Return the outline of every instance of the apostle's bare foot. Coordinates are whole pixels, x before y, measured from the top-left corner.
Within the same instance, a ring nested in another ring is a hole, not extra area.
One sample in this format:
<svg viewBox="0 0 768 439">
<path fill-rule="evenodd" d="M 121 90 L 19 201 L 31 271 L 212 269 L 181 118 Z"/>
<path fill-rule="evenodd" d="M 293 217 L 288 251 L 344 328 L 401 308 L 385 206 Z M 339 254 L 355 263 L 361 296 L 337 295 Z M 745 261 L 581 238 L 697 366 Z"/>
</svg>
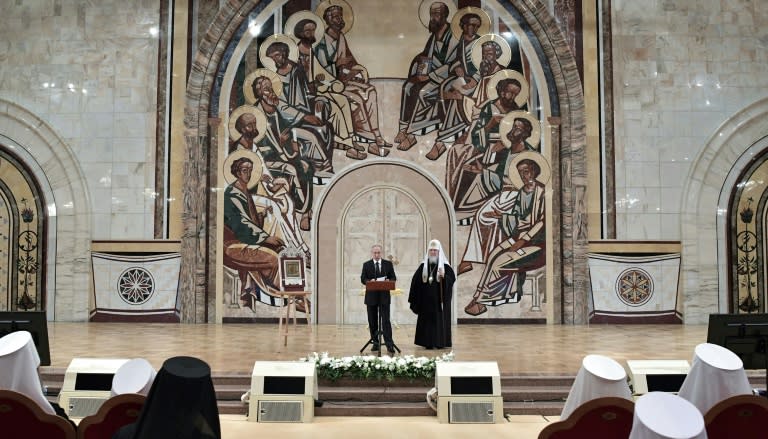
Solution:
<svg viewBox="0 0 768 439">
<path fill-rule="evenodd" d="M 412 147 L 417 143 L 416 137 L 412 134 L 408 134 L 405 139 L 401 142 L 399 144 L 397 148 L 400 150 L 405 151 L 409 150 Z"/>
<path fill-rule="evenodd" d="M 407 132 L 404 130 L 400 130 L 394 139 L 394 142 L 397 143 L 401 143 L 405 140 L 407 136 Z"/>
<path fill-rule="evenodd" d="M 364 151 L 360 151 L 356 149 L 352 148 L 351 148 L 346 151 L 346 157 L 351 158 L 357 160 L 361 160 L 366 159 L 367 155 Z"/>
<path fill-rule="evenodd" d="M 389 150 L 374 143 L 372 143 L 368 148 L 368 153 L 375 156 L 385 157 L 389 154 Z"/>
<path fill-rule="evenodd" d="M 459 275 L 463 273 L 471 271 L 473 267 L 472 263 L 468 261 L 462 261 L 459 265 L 457 270 Z"/>
<path fill-rule="evenodd" d="M 477 301 L 473 298 L 469 304 L 464 308 L 465 312 L 470 315 L 475 316 L 481 315 L 487 311 L 487 307 L 485 305 L 475 302 Z"/>
<path fill-rule="evenodd" d="M 307 212 L 302 215 L 302 217 L 300 221 L 300 229 L 305 231 L 309 231 L 311 226 L 311 212 Z"/>
<path fill-rule="evenodd" d="M 384 138 L 380 136 L 376 136 L 375 143 L 377 146 L 385 148 L 390 148 L 393 146 L 392 144 L 387 142 Z"/>
<path fill-rule="evenodd" d="M 426 158 L 433 161 L 437 160 L 447 149 L 447 148 L 443 142 L 435 142 L 431 150 L 426 154 Z"/>
</svg>

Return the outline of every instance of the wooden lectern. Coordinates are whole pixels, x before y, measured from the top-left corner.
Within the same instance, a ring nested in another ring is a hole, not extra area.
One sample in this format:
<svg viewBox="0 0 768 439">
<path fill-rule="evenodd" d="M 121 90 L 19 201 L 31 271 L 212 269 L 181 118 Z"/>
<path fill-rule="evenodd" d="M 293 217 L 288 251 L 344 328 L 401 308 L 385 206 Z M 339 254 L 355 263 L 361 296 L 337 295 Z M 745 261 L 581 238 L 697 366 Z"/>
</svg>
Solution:
<svg viewBox="0 0 768 439">
<path fill-rule="evenodd" d="M 365 285 L 366 292 L 386 292 L 388 293 L 396 289 L 396 282 L 391 280 L 380 281 L 370 280 Z M 376 343 L 377 342 L 379 347 L 378 354 L 381 357 L 381 351 L 383 331 L 383 322 L 381 313 L 379 313 L 379 319 Z M 374 342 L 374 340 L 370 340 L 360 349 L 360 353 L 363 353 L 366 348 Z M 399 353 L 401 352 L 398 346 L 393 343 L 394 350 Z"/>
<path fill-rule="evenodd" d="M 395 281 L 388 280 L 384 281 L 372 281 L 365 283 L 366 291 L 383 291 L 390 292 L 391 290 L 395 290 Z"/>
</svg>

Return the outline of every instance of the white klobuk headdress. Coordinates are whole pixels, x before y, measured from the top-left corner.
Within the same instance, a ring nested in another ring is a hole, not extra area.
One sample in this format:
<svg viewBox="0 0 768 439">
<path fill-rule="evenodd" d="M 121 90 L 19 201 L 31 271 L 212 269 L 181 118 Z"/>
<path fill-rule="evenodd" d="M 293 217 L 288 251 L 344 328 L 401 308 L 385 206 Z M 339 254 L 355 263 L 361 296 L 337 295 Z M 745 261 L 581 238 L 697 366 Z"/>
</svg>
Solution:
<svg viewBox="0 0 768 439">
<path fill-rule="evenodd" d="M 429 250 L 436 249 L 438 250 L 437 270 L 442 269 L 442 272 L 445 273 L 445 266 L 450 265 L 445 254 L 441 245 L 440 241 L 434 239 L 429 242 L 428 249 L 424 257 L 423 263 L 422 276 L 422 280 L 424 283 L 428 282 L 429 275 L 428 271 L 429 259 Z"/>
</svg>

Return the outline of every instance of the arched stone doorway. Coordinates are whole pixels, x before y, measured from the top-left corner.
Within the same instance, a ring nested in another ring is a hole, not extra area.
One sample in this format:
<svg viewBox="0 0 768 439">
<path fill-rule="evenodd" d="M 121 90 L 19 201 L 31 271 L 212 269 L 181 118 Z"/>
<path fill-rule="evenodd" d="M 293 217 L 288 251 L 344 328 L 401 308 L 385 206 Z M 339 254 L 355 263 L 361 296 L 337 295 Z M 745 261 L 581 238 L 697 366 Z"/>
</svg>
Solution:
<svg viewBox="0 0 768 439">
<path fill-rule="evenodd" d="M 220 191 L 207 186 L 209 181 L 215 181 L 219 157 L 210 153 L 227 138 L 220 111 L 230 101 L 224 98 L 234 82 L 235 74 L 227 76 L 227 65 L 241 54 L 238 44 L 250 29 L 257 30 L 275 10 L 282 17 L 284 1 L 237 0 L 224 3 L 202 40 L 188 79 L 185 126 L 186 147 L 184 177 L 182 256 L 183 260 L 179 283 L 179 302 L 183 322 L 204 322 L 217 312 L 215 295 L 209 294 L 219 281 L 217 271 L 217 255 L 213 247 L 219 238 L 216 214 L 209 208 L 219 202 Z M 487 2 L 485 6 L 496 13 L 500 22 L 526 37 L 531 46 L 526 49 L 540 67 L 536 83 L 547 90 L 546 95 L 550 106 L 545 121 L 552 147 L 551 165 L 554 172 L 552 176 L 553 252 L 552 294 L 551 307 L 552 322 L 585 323 L 587 315 L 587 274 L 586 173 L 585 159 L 586 141 L 584 126 L 584 99 L 576 63 L 557 23 L 545 8 L 529 8 L 518 2 L 500 0 Z M 323 223 L 313 225 L 313 290 L 317 291 L 321 313 L 326 311 L 328 293 L 316 280 L 330 275 L 334 283 L 339 275 L 335 272 L 328 273 L 318 268 L 328 255 L 316 251 L 337 239 L 337 233 L 322 230 Z M 435 236 L 445 242 L 454 241 L 445 237 Z M 451 249 L 455 260 L 457 250 Z M 336 227 L 336 223 L 331 221 L 327 224 Z"/>
<path fill-rule="evenodd" d="M 392 159 L 385 161 L 370 161 L 346 169 L 334 179 L 319 200 L 315 224 L 313 224 L 315 265 L 313 284 L 316 298 L 315 311 L 316 322 L 321 324 L 364 323 L 365 310 L 358 295 L 360 290 L 359 275 L 361 265 L 369 256 L 370 246 L 376 242 L 383 243 L 385 256 L 392 254 L 399 263 L 396 267 L 399 286 L 407 296 L 411 276 L 424 252 L 427 240 L 434 238 L 441 241 L 447 254 L 454 260 L 455 246 L 453 240 L 455 223 L 450 202 L 441 186 L 416 166 L 405 161 Z M 395 317 L 402 323 L 409 323 L 406 296 L 395 300 Z M 392 222 L 400 222 L 396 228 Z"/>
<path fill-rule="evenodd" d="M 83 293 L 83 286 L 90 283 L 90 258 L 81 255 L 90 255 L 91 229 L 90 204 L 85 186 L 86 180 L 70 147 L 47 123 L 30 111 L 11 101 L 0 99 L 0 143 L 13 153 L 24 164 L 38 184 L 45 203 L 40 212 L 46 217 L 47 228 L 43 237 L 38 236 L 38 241 L 46 241 L 45 264 L 45 311 L 49 320 L 80 321 L 87 319 L 89 295 Z"/>
<path fill-rule="evenodd" d="M 768 99 L 761 99 L 737 112 L 719 127 L 693 162 L 684 187 L 682 227 L 681 233 L 683 247 L 681 281 L 685 285 L 684 312 L 686 323 L 706 323 L 710 313 L 715 310 L 722 313 L 728 312 L 729 278 L 729 233 L 727 216 L 732 194 L 739 177 L 753 160 L 766 146 L 765 140 L 768 136 L 768 128 L 764 123 L 768 110 Z"/>
<path fill-rule="evenodd" d="M 46 202 L 39 183 L 27 165 L 6 145 L 0 143 L 0 282 L 5 293 L 0 298 L 0 311 L 44 311 L 46 307 L 46 294 L 47 262 L 45 258 L 48 243 L 46 231 L 48 226 L 47 216 L 45 210 Z"/>
<path fill-rule="evenodd" d="M 342 277 L 340 293 L 338 297 L 341 312 L 339 324 L 367 324 L 366 308 L 362 306 L 361 295 L 363 291 L 360 281 L 361 267 L 359 262 L 370 258 L 369 250 L 373 242 L 382 245 L 386 259 L 393 261 L 399 287 L 407 293 L 410 270 L 417 266 L 426 243 L 427 214 L 424 210 L 419 198 L 407 188 L 387 186 L 376 186 L 362 189 L 347 205 L 341 216 L 341 224 L 339 238 L 344 263 L 340 264 Z M 407 300 L 401 296 L 396 296 L 392 302 L 392 317 L 397 323 L 413 324 L 417 320 L 408 308 Z"/>
<path fill-rule="evenodd" d="M 756 154 L 749 154 L 752 160 L 732 186 L 728 212 L 728 283 L 727 312 L 732 313 L 764 313 L 766 293 L 766 234 L 768 227 L 768 150 L 763 149 Z M 758 143 L 765 147 L 767 138 Z"/>
</svg>

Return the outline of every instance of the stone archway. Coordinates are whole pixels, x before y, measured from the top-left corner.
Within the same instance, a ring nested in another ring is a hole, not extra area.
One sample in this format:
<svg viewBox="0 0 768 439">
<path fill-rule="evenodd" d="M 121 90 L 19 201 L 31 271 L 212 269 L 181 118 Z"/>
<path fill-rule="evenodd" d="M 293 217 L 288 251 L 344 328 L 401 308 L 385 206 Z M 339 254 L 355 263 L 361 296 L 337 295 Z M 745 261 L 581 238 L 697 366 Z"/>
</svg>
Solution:
<svg viewBox="0 0 768 439">
<path fill-rule="evenodd" d="M 44 209 L 48 215 L 47 248 L 47 285 L 45 309 L 49 320 L 72 321 L 85 321 L 88 316 L 89 295 L 83 287 L 90 284 L 90 249 L 91 227 L 90 204 L 85 186 L 85 178 L 71 149 L 48 124 L 28 110 L 10 101 L 0 99 L 0 135 L 4 144 L 12 149 L 30 170 L 36 179 L 47 204 Z"/>
<path fill-rule="evenodd" d="M 726 258 L 728 230 L 723 214 L 727 211 L 729 197 L 736 179 L 751 159 L 747 153 L 761 140 L 768 136 L 768 127 L 765 123 L 768 112 L 768 99 L 762 99 L 736 113 L 719 127 L 693 162 L 683 189 L 681 232 L 683 253 L 682 258 L 682 279 L 685 323 L 705 324 L 711 312 L 727 312 L 727 291 Z"/>
<path fill-rule="evenodd" d="M 314 259 L 313 282 L 316 302 L 314 315 L 318 324 L 335 324 L 341 322 L 341 311 L 339 305 L 339 296 L 343 289 L 342 281 L 344 268 L 349 264 L 359 267 L 365 260 L 351 260 L 344 252 L 344 232 L 341 228 L 351 200 L 355 200 L 360 194 L 373 188 L 391 187 L 408 194 L 416 201 L 424 220 L 424 237 L 440 239 L 451 260 L 455 260 L 455 224 L 451 201 L 441 186 L 425 171 L 412 164 L 402 160 L 382 160 L 366 162 L 347 168 L 334 178 L 317 203 L 316 217 L 313 225 Z M 413 267 L 402 267 L 398 274 L 401 286 L 409 281 Z M 420 254 L 424 251 L 420 243 L 414 243 Z"/>
<path fill-rule="evenodd" d="M 544 67 L 541 80 L 547 83 L 552 104 L 552 117 L 548 120 L 552 143 L 553 189 L 553 249 L 554 264 L 552 313 L 557 318 L 553 321 L 579 325 L 587 322 L 587 302 L 588 280 L 586 258 L 588 248 L 586 216 L 586 140 L 583 92 L 575 59 L 563 34 L 555 20 L 543 5 L 500 0 L 485 2 L 506 22 L 516 22 L 535 45 L 532 49 Z M 232 0 L 223 4 L 200 44 L 189 77 L 186 96 L 184 175 L 182 259 L 182 269 L 179 281 L 179 303 L 183 322 L 207 322 L 215 313 L 215 294 L 208 294 L 216 286 L 216 215 L 207 207 L 216 205 L 217 194 L 205 184 L 216 171 L 210 159 L 212 146 L 220 143 L 216 108 L 218 103 L 211 101 L 222 85 L 219 76 L 231 53 L 230 43 L 236 40 L 251 12 L 263 12 L 268 8 L 281 6 L 284 1 Z M 332 233 L 318 239 L 335 239 Z M 312 257 L 318 261 L 322 256 L 316 253 Z"/>
<path fill-rule="evenodd" d="M 46 307 L 46 284 L 48 275 L 46 255 L 49 241 L 47 237 L 48 217 L 45 212 L 46 198 L 41 191 L 39 182 L 25 161 L 12 151 L 17 149 L 0 136 L 0 236 L 2 240 L 0 251 L 0 292 L 0 311 L 44 311 Z"/>
<path fill-rule="evenodd" d="M 726 257 L 721 265 L 725 272 L 722 280 L 726 280 L 725 298 L 721 290 L 720 307 L 722 311 L 730 313 L 764 313 L 766 293 L 766 239 L 768 226 L 768 143 L 768 138 L 763 138 L 748 149 L 742 157 L 751 159 L 743 169 L 740 163 L 735 164 L 731 174 L 741 171 L 734 183 L 727 179 L 721 197 L 728 196 L 725 230 L 728 235 L 728 247 L 725 252 Z M 725 193 L 730 188 L 730 194 Z"/>
</svg>

